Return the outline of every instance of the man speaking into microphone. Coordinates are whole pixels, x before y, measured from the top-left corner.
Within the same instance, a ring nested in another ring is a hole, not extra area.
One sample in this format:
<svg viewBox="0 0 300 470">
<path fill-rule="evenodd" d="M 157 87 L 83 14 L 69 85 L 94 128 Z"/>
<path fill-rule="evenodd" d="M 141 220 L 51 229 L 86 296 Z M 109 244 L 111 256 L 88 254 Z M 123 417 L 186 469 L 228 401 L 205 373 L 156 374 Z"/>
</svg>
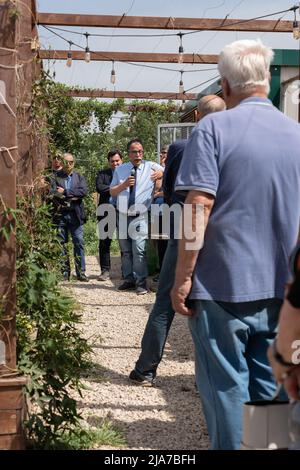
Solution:
<svg viewBox="0 0 300 470">
<path fill-rule="evenodd" d="M 130 162 L 124 164 L 115 170 L 110 187 L 110 193 L 112 197 L 117 199 L 117 206 L 118 214 L 117 218 L 119 243 L 122 254 L 122 270 L 124 278 L 124 282 L 119 286 L 118 290 L 123 291 L 136 289 L 137 295 L 142 295 L 148 292 L 146 280 L 148 274 L 146 254 L 146 241 L 148 234 L 148 213 L 152 200 L 155 181 L 163 176 L 163 168 L 158 164 L 143 159 L 144 152 L 142 142 L 138 139 L 134 139 L 127 143 L 127 149 Z"/>
</svg>

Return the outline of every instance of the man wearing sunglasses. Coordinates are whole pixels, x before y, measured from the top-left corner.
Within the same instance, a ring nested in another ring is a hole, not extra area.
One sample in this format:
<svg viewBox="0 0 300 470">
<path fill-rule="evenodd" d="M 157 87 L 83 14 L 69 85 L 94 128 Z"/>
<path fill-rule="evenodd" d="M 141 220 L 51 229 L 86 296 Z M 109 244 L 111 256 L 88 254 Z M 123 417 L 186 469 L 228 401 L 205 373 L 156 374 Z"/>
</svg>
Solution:
<svg viewBox="0 0 300 470">
<path fill-rule="evenodd" d="M 83 234 L 83 225 L 85 221 L 85 217 L 83 199 L 87 194 L 87 186 L 85 178 L 74 170 L 75 159 L 73 155 L 69 153 L 64 153 L 62 160 L 62 169 L 57 171 L 51 192 L 52 191 L 55 210 L 54 219 L 58 229 L 63 251 L 62 271 L 65 280 L 69 280 L 71 270 L 67 247 L 68 240 L 70 232 L 74 248 L 74 254 L 76 274 L 78 280 L 84 282 L 88 282 L 88 278 L 85 273 L 86 268 L 85 263 L 85 258 Z"/>
<path fill-rule="evenodd" d="M 60 171 L 63 169 L 63 165 L 62 162 L 63 156 L 59 153 L 55 155 L 52 160 L 52 171 L 54 175 L 59 171 Z"/>
</svg>

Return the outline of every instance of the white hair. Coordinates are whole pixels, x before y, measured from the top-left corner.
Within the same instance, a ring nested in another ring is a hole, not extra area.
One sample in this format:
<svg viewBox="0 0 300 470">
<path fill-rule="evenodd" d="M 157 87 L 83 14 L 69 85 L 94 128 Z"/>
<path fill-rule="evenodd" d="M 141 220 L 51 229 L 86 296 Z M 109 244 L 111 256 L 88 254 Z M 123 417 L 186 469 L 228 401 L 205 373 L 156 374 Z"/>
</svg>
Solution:
<svg viewBox="0 0 300 470">
<path fill-rule="evenodd" d="M 274 55 L 272 49 L 266 46 L 259 40 L 242 40 L 236 41 L 226 46 L 221 52 L 219 57 L 218 68 L 222 78 L 226 78 L 229 84 L 230 88 L 234 89 L 239 92 L 245 92 L 257 87 L 264 87 L 268 94 L 270 89 L 269 80 L 270 73 L 269 72 L 270 65 Z"/>
</svg>

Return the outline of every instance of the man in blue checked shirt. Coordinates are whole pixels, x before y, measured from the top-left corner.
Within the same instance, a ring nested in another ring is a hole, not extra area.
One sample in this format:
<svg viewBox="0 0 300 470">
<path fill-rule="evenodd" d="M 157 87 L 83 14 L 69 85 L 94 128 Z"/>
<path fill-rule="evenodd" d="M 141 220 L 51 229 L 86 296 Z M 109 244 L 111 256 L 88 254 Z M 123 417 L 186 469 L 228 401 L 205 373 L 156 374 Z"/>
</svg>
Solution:
<svg viewBox="0 0 300 470">
<path fill-rule="evenodd" d="M 124 164 L 117 168 L 114 173 L 110 188 L 110 192 L 111 196 L 117 199 L 117 209 L 118 213 L 117 217 L 119 242 L 122 253 L 122 270 L 124 278 L 124 283 L 117 289 L 123 291 L 136 289 L 137 295 L 142 295 L 148 293 L 146 280 L 148 275 L 146 253 L 146 240 L 148 236 L 148 211 L 150 208 L 153 197 L 155 180 L 163 177 L 163 168 L 156 163 L 143 160 L 144 151 L 142 142 L 138 139 L 133 139 L 128 143 L 127 148 L 130 162 Z"/>
</svg>

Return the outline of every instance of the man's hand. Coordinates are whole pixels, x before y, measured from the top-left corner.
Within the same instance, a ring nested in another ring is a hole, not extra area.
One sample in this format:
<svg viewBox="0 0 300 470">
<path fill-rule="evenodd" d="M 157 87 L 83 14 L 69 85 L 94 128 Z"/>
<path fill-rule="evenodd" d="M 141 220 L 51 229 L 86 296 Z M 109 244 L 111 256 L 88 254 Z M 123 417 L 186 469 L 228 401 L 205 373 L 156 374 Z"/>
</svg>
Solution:
<svg viewBox="0 0 300 470">
<path fill-rule="evenodd" d="M 294 399 L 300 399 L 300 366 L 293 358 L 293 353 L 297 352 L 293 346 L 294 341 L 300 340 L 300 313 L 298 308 L 293 307 L 287 299 L 285 299 L 280 312 L 279 325 L 279 330 L 276 342 L 276 348 L 286 362 L 292 363 L 296 366 L 286 367 L 275 360 L 273 346 L 270 346 L 268 350 L 268 358 L 273 370 L 273 373 L 277 382 L 283 383 L 286 390 L 289 396 Z"/>
<path fill-rule="evenodd" d="M 163 191 L 158 191 L 154 193 L 153 198 L 154 199 L 155 199 L 159 197 L 163 197 L 164 195 Z"/>
<path fill-rule="evenodd" d="M 296 366 L 293 368 L 286 367 L 277 362 L 274 358 L 273 350 L 273 346 L 270 346 L 267 353 L 269 362 L 272 367 L 273 373 L 275 378 L 278 383 L 282 383 L 289 397 L 295 400 L 300 400 L 300 366 Z"/>
<path fill-rule="evenodd" d="M 151 175 L 151 180 L 154 181 L 155 181 L 162 178 L 163 176 L 163 172 L 160 170 L 155 170 Z"/>
<path fill-rule="evenodd" d="M 300 400 L 300 366 L 296 366 L 292 371 L 290 371 L 287 377 L 284 381 L 284 386 L 289 397 L 295 400 Z"/>
<path fill-rule="evenodd" d="M 62 194 L 63 192 L 64 194 L 65 189 L 59 186 L 57 186 L 57 192 Z"/>
<path fill-rule="evenodd" d="M 267 353 L 268 359 L 273 371 L 273 374 L 277 382 L 282 383 L 283 383 L 287 375 L 287 371 L 291 368 L 285 367 L 275 360 L 274 355 L 273 345 L 271 345 L 268 349 Z"/>
<path fill-rule="evenodd" d="M 190 277 L 186 279 L 181 281 L 181 280 L 176 281 L 171 292 L 171 297 L 173 308 L 177 313 L 187 316 L 192 316 L 194 312 L 186 306 L 185 302 L 190 292 L 192 285 L 192 281 Z"/>
<path fill-rule="evenodd" d="M 134 176 L 128 176 L 126 180 L 125 179 L 123 183 L 124 189 L 125 189 L 134 185 L 135 184 L 135 180 Z"/>
</svg>

